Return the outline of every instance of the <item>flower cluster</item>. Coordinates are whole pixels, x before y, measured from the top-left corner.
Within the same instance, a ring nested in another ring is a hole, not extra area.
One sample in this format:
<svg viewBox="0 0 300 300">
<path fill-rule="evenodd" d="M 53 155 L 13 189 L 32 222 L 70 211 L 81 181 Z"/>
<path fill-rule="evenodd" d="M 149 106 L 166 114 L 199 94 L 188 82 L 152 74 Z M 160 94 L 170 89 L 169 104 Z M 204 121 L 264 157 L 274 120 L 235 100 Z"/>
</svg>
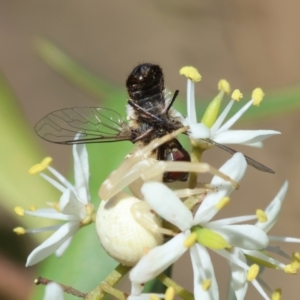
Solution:
<svg viewBox="0 0 300 300">
<path fill-rule="evenodd" d="M 202 78 L 195 68 L 187 67 L 181 69 L 180 73 L 187 77 L 187 114 L 186 118 L 172 108 L 169 113 L 179 118 L 184 127 L 151 142 L 147 145 L 134 151 L 123 162 L 102 184 L 99 193 L 101 201 L 96 217 L 91 203 L 88 184 L 89 180 L 88 154 L 84 145 L 73 145 L 75 181 L 73 185 L 49 165 L 49 157 L 29 171 L 33 174 L 38 173 L 62 193 L 58 202 L 47 203 L 51 208 L 25 210 L 17 206 L 14 211 L 19 215 L 28 215 L 66 221 L 64 223 L 45 228 L 29 230 L 19 227 L 14 230 L 17 234 L 31 233 L 49 230 L 57 230 L 29 255 L 26 266 L 29 266 L 39 262 L 51 254 L 62 255 L 76 232 L 83 226 L 95 221 L 97 233 L 102 246 L 110 256 L 128 268 L 131 285 L 130 300 L 164 299 L 173 300 L 175 293 L 180 293 L 176 283 L 163 294 L 143 292 L 145 283 L 156 278 L 179 259 L 185 252 L 189 251 L 193 272 L 193 296 L 198 300 L 208 299 L 216 300 L 220 298 L 217 279 L 210 253 L 213 252 L 224 258 L 230 266 L 229 283 L 229 291 L 238 300 L 244 300 L 250 282 L 254 286 L 263 299 L 280 299 L 280 290 L 273 291 L 262 278 L 262 272 L 265 267 L 291 274 L 295 274 L 300 267 L 300 253 L 295 253 L 291 256 L 271 244 L 275 242 L 300 243 L 299 238 L 272 236 L 268 233 L 277 221 L 288 186 L 288 182 L 284 183 L 275 197 L 265 209 L 259 209 L 252 214 L 221 219 L 216 218 L 218 212 L 231 202 L 230 196 L 240 185 L 248 164 L 262 171 L 273 172 L 268 168 L 241 153 L 235 151 L 223 144 L 240 144 L 255 147 L 262 147 L 262 141 L 280 133 L 273 130 L 235 130 L 231 129 L 240 117 L 253 105 L 259 105 L 263 98 L 263 92 L 259 87 L 254 90 L 251 98 L 240 110 L 227 120 L 227 115 L 236 101 L 240 101 L 243 96 L 239 90 L 234 90 L 231 99 L 223 111 L 219 113 L 224 94 L 230 94 L 230 85 L 225 79 L 219 82 L 219 93 L 208 106 L 200 122 L 196 116 L 195 83 Z M 151 154 L 159 147 L 175 139 L 177 135 L 184 132 L 188 133 L 192 145 L 191 162 L 173 161 L 157 161 Z M 201 161 L 201 153 L 214 145 L 234 154 L 218 170 Z M 189 182 L 184 187 L 174 184 L 170 185 L 163 182 L 165 172 L 190 172 Z M 47 286 L 45 299 L 58 298 L 63 300 L 63 291 L 59 285 L 52 283 Z M 209 184 L 199 182 L 198 173 L 209 172 L 214 176 Z M 285 263 L 274 257 L 273 253 L 282 256 L 290 262 Z M 43 173 L 46 168 L 57 180 Z M 187 290 L 182 299 L 189 299 Z M 103 292 L 101 283 L 98 290 Z"/>
</svg>

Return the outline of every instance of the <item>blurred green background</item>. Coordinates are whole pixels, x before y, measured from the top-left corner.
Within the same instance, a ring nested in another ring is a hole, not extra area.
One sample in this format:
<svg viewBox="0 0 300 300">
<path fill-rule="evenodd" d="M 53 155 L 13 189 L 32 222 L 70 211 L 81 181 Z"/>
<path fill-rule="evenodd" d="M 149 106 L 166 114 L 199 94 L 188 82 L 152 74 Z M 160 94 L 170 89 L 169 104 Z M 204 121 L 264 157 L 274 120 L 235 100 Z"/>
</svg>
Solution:
<svg viewBox="0 0 300 300">
<path fill-rule="evenodd" d="M 268 94 L 260 108 L 252 108 L 244 122 L 240 122 L 235 128 L 246 129 L 272 129 L 281 131 L 282 135 L 266 141 L 263 149 L 234 147 L 275 170 L 275 175 L 264 174 L 250 168 L 242 183 L 241 189 L 232 195 L 232 204 L 218 217 L 252 213 L 257 208 L 264 208 L 277 192 L 285 179 L 289 179 L 290 187 L 279 221 L 271 234 L 299 236 L 300 211 L 298 179 L 300 175 L 299 152 L 300 59 L 299 16 L 300 3 L 293 1 L 206 1 L 200 0 L 174 1 L 93 1 L 66 0 L 22 1 L 0 1 L 0 69 L 2 73 L 0 80 L 0 127 L 2 138 L 0 164 L 0 197 L 2 208 L 0 212 L 0 299 L 41 299 L 44 288 L 32 286 L 33 279 L 38 275 L 47 276 L 85 292 L 95 287 L 114 264 L 111 260 L 101 258 L 101 250 L 93 226 L 82 229 L 62 258 L 51 257 L 38 267 L 24 268 L 26 257 L 43 237 L 15 236 L 11 229 L 21 224 L 30 228 L 51 224 L 43 220 L 15 217 L 12 212 L 15 205 L 19 204 L 25 207 L 35 204 L 41 207 L 47 201 L 57 201 L 58 194 L 40 178 L 27 175 L 29 167 L 38 162 L 47 154 L 54 158 L 54 167 L 67 176 L 72 169 L 71 147 L 47 143 L 37 138 L 33 128 L 37 121 L 51 111 L 73 106 L 102 106 L 115 109 L 125 117 L 126 90 L 125 81 L 132 68 L 143 62 L 159 63 L 164 70 L 166 85 L 173 91 L 179 88 L 181 98 L 175 106 L 185 115 L 184 102 L 186 80 L 178 74 L 183 65 L 192 65 L 198 68 L 203 78 L 197 86 L 196 96 L 199 102 L 199 117 L 207 100 L 215 96 L 218 79 L 226 78 L 233 88 L 239 88 L 246 94 L 259 85 Z M 91 186 L 94 204 L 98 206 L 97 190 L 103 180 L 122 160 L 132 147 L 130 143 L 125 142 L 121 144 L 105 144 L 89 146 L 91 165 Z M 266 271 L 264 278 L 273 288 L 282 287 L 284 299 L 295 299 L 300 277 Z M 189 257 L 185 257 L 176 264 L 174 278 L 191 290 L 192 284 Z M 213 257 L 222 296 L 226 293 L 228 264 L 218 257 Z M 230 156 L 214 148 L 204 155 L 204 160 L 218 167 Z M 257 297 L 256 291 L 251 288 L 246 300 Z M 288 252 L 299 249 L 297 244 L 283 248 Z M 124 290 L 129 291 L 128 282 L 121 285 Z M 83 281 L 89 274 L 88 283 Z M 206 181 L 210 178 L 203 176 Z"/>
</svg>

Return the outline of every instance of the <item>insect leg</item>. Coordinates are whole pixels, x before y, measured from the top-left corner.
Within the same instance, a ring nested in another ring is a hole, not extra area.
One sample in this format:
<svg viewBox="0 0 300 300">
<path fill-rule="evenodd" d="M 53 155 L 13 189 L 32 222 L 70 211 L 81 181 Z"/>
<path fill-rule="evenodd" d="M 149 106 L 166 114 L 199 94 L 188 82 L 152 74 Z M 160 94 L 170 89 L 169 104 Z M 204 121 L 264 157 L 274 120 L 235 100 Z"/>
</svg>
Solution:
<svg viewBox="0 0 300 300">
<path fill-rule="evenodd" d="M 146 116 L 151 119 L 155 119 L 156 121 L 160 123 L 164 123 L 164 121 L 162 119 L 155 115 L 151 113 L 150 113 L 140 106 L 130 99 L 129 98 L 128 103 L 129 105 L 133 107 L 136 111 L 145 115 Z"/>
<path fill-rule="evenodd" d="M 174 94 L 172 99 L 168 105 L 168 106 L 165 107 L 163 111 L 163 114 L 167 114 L 169 110 L 172 106 L 175 100 L 179 93 L 179 90 L 176 90 Z"/>
<path fill-rule="evenodd" d="M 145 138 L 146 137 L 154 130 L 153 126 L 152 128 L 150 128 L 142 134 L 134 139 L 133 141 L 132 139 L 132 143 L 134 143 Z"/>
</svg>

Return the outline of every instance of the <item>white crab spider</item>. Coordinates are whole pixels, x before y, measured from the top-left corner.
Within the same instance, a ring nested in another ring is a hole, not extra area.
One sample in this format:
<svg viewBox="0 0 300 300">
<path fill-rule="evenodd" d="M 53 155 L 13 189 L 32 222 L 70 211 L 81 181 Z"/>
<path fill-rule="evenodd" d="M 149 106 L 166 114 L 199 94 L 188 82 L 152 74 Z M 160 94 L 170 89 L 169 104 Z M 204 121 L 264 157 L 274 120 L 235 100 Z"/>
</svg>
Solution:
<svg viewBox="0 0 300 300">
<path fill-rule="evenodd" d="M 238 184 L 226 175 L 205 163 L 175 162 L 158 161 L 150 157 L 152 152 L 158 147 L 164 143 L 172 139 L 177 135 L 187 130 L 187 126 L 158 139 L 154 140 L 146 146 L 138 149 L 131 154 L 121 165 L 117 170 L 112 173 L 109 177 L 102 185 L 99 192 L 101 199 L 109 201 L 102 201 L 98 210 L 96 220 L 96 229 L 101 243 L 103 247 L 109 255 L 124 265 L 134 266 L 145 253 L 151 249 L 163 243 L 164 239 L 163 235 L 174 235 L 178 232 L 177 228 L 173 231 L 162 227 L 162 221 L 154 212 L 148 204 L 143 199 L 140 189 L 144 182 L 149 180 L 162 181 L 162 176 L 164 172 L 174 171 L 185 172 L 209 172 L 220 177 L 229 182 L 237 188 Z M 199 188 L 197 189 L 183 189 L 174 191 L 179 198 L 202 194 L 204 196 L 207 191 L 212 189 Z M 122 191 L 126 186 L 130 186 L 131 190 L 135 196 L 130 195 Z M 198 202 L 202 201 L 199 197 Z"/>
<path fill-rule="evenodd" d="M 146 146 L 139 148 L 130 155 L 121 165 L 118 169 L 111 173 L 108 179 L 104 181 L 99 191 L 99 195 L 102 200 L 108 200 L 126 187 L 132 185 L 133 182 L 140 178 L 143 181 L 147 181 L 151 180 L 162 181 L 162 176 L 164 172 L 186 172 L 205 173 L 207 172 L 216 175 L 229 182 L 237 189 L 239 187 L 238 183 L 233 180 L 228 176 L 217 169 L 212 167 L 206 163 L 200 163 L 165 161 L 158 161 L 150 156 L 152 152 L 159 146 L 174 138 L 179 134 L 187 131 L 188 127 L 183 127 L 175 131 L 160 138 L 154 140 Z"/>
</svg>

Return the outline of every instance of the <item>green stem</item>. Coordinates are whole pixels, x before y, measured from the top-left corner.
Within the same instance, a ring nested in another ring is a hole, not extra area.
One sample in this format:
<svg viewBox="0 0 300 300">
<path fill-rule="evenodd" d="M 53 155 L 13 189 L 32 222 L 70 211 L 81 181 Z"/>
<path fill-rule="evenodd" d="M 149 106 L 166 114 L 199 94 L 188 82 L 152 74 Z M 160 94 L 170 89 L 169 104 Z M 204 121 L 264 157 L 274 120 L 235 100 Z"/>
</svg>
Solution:
<svg viewBox="0 0 300 300">
<path fill-rule="evenodd" d="M 93 290 L 89 292 L 85 298 L 85 300 L 101 300 L 108 293 L 121 300 L 123 300 L 127 297 L 124 293 L 113 288 L 129 271 L 131 267 L 124 266 L 120 264 L 115 268 L 114 272 L 109 273 L 111 274 Z"/>
<path fill-rule="evenodd" d="M 197 162 L 197 163 L 201 161 L 201 158 L 203 151 L 204 150 L 199 147 L 195 146 L 193 146 L 191 153 L 191 162 L 193 163 Z M 190 189 L 196 188 L 197 184 L 197 173 L 191 172 L 189 178 L 189 185 L 188 185 Z M 194 143 L 191 140 L 192 144 Z"/>
</svg>

